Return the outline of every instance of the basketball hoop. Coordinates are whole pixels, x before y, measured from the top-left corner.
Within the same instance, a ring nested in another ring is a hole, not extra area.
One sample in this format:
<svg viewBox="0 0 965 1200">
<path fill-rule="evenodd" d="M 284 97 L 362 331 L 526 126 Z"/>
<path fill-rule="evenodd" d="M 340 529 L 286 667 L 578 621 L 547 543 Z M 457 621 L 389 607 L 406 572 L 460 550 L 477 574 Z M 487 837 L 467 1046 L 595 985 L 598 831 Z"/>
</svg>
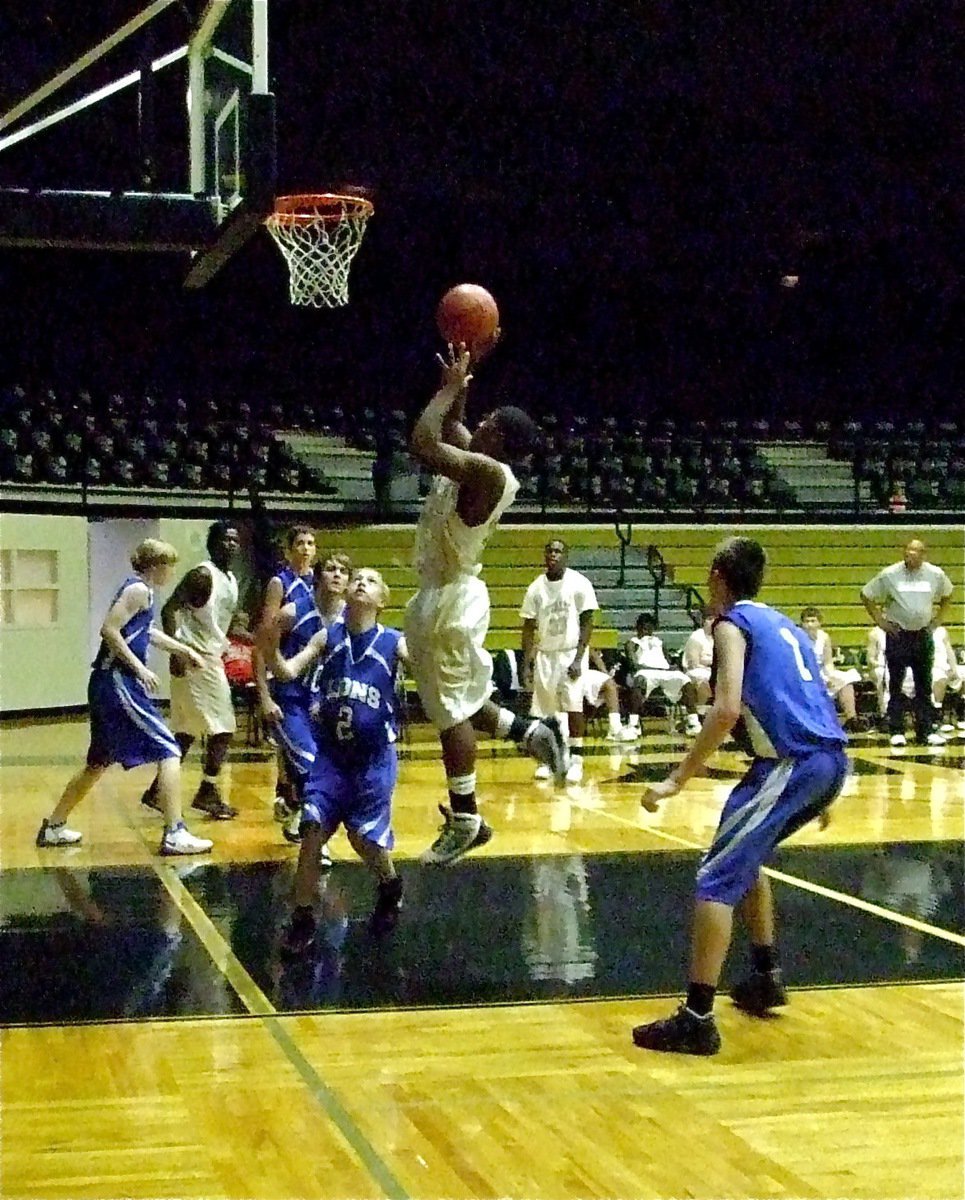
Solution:
<svg viewBox="0 0 965 1200">
<path fill-rule="evenodd" d="M 284 256 L 289 267 L 291 303 L 295 305 L 322 307 L 339 307 L 348 304 L 348 282 L 351 263 L 361 243 L 368 221 L 374 210 L 371 201 L 358 196 L 325 193 L 277 197 L 274 211 L 264 222 Z"/>
</svg>

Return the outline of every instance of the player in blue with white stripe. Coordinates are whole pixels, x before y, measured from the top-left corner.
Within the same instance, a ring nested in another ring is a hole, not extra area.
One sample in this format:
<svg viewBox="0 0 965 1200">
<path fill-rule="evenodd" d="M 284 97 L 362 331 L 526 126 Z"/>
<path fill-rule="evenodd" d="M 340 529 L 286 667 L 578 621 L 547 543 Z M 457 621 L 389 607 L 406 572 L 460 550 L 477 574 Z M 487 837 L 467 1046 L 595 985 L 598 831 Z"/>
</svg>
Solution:
<svg viewBox="0 0 965 1200">
<path fill-rule="evenodd" d="M 180 788 L 181 750 L 152 698 L 159 686 L 158 678 L 147 666 L 148 645 L 182 656 L 189 666 L 204 667 L 203 659 L 194 649 L 154 625 L 154 589 L 167 583 L 179 555 L 171 544 L 148 538 L 137 546 L 131 558 L 133 572 L 117 590 L 101 629 L 101 642 L 91 673 L 88 690 L 91 738 L 85 766 L 69 780 L 52 814 L 43 821 L 35 841 L 40 848 L 80 843 L 82 835 L 66 826 L 67 816 L 89 793 L 108 767 L 116 762 L 126 768 L 158 763 L 157 799 L 165 820 L 159 852 L 164 856 L 210 852 L 213 842 L 190 835 L 182 819 Z"/>
<path fill-rule="evenodd" d="M 388 590 L 379 571 L 364 568 L 354 571 L 347 590 L 344 618 L 315 640 L 316 646 L 324 642 L 324 654 L 314 671 L 312 710 L 317 736 L 318 754 L 303 791 L 302 839 L 293 893 L 294 909 L 284 942 L 287 953 L 301 953 L 312 944 L 317 926 L 312 906 L 318 886 L 320 850 L 340 825 L 344 825 L 350 843 L 378 881 L 378 896 L 369 927 L 378 935 L 394 929 L 402 903 L 402 885 L 389 854 L 395 842 L 391 826 L 391 802 L 398 771 L 397 749 L 396 672 L 407 657 L 404 639 L 399 631 L 382 626 L 376 618 L 388 600 Z M 309 646 L 293 660 L 275 663 L 279 674 L 302 671 L 315 647 Z"/>
<path fill-rule="evenodd" d="M 281 752 L 279 775 L 285 774 L 279 790 L 287 792 L 282 803 L 289 811 L 279 814 L 285 823 L 283 831 L 288 840 L 296 841 L 304 783 L 315 761 L 316 751 L 315 734 L 309 712 L 311 666 L 318 651 L 316 646 L 308 665 L 300 675 L 282 678 L 275 674 L 269 683 L 267 671 L 277 655 L 283 660 L 293 659 L 326 627 L 316 604 L 314 566 L 316 551 L 315 533 L 308 526 L 296 525 L 288 530 L 285 541 L 287 562 L 269 582 L 255 636 L 254 668 L 261 709 Z"/>
<path fill-rule="evenodd" d="M 752 971 L 731 990 L 731 998 L 745 1011 L 761 1016 L 786 1003 L 775 943 L 774 907 L 769 881 L 762 868 L 776 845 L 812 819 L 827 823 L 827 809 L 841 790 L 850 765 L 843 749 L 846 742 L 807 635 L 784 615 L 754 599 L 761 587 L 766 560 L 763 548 L 750 538 L 733 537 L 718 545 L 709 573 L 710 604 L 717 617 L 714 627 L 713 703 L 688 754 L 666 779 L 649 787 L 640 803 L 653 812 L 661 799 L 677 794 L 733 730 L 740 746 L 754 757 L 749 769 L 726 801 L 713 842 L 698 868 L 689 982 L 686 1001 L 672 1017 L 634 1028 L 633 1041 L 642 1048 L 705 1055 L 717 1053 L 721 1041 L 712 1015 L 716 989 L 731 939 L 734 907 L 738 905 L 751 934 Z"/>
</svg>

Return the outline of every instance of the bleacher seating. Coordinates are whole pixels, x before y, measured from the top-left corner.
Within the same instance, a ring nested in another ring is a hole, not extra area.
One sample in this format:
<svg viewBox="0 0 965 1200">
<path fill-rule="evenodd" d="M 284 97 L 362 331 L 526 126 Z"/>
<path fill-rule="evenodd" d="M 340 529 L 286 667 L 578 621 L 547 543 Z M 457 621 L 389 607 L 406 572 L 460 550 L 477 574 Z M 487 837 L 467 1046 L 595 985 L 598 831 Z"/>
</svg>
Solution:
<svg viewBox="0 0 965 1200">
<path fill-rule="evenodd" d="M 762 599 L 785 612 L 796 622 L 804 605 L 814 604 L 822 609 L 824 626 L 836 647 L 853 652 L 865 647 L 869 620 L 859 598 L 860 589 L 877 571 L 900 557 L 902 537 L 894 528 L 869 526 L 797 527 L 774 525 L 755 527 L 751 533 L 767 548 L 769 563 Z M 519 608 L 527 585 L 542 568 L 542 548 L 553 527 L 504 525 L 497 530 L 486 552 L 483 576 L 488 585 L 492 604 L 490 648 L 510 648 L 519 645 Z M 392 590 L 391 606 L 382 618 L 389 624 L 401 624 L 404 606 L 416 587 L 416 574 L 411 564 L 414 529 L 400 526 L 365 526 L 352 529 L 319 530 L 319 547 L 346 551 L 356 564 L 378 566 Z M 635 544 L 657 544 L 678 585 L 690 584 L 704 593 L 708 567 L 715 544 L 734 529 L 697 525 L 635 527 Z M 960 629 L 965 619 L 963 600 L 965 568 L 961 527 L 935 526 L 916 531 L 927 540 L 930 558 L 945 569 L 956 587 L 950 624 Z M 590 547 L 612 547 L 614 564 L 619 560 L 618 544 L 612 527 L 575 525 L 566 534 L 573 562 Z M 594 642 L 601 648 L 615 648 L 630 632 L 613 626 L 606 608 L 599 614 Z"/>
<path fill-rule="evenodd" d="M 897 482 L 902 482 L 911 511 L 957 510 L 965 507 L 965 423 L 948 417 L 804 422 L 798 418 L 695 420 L 660 414 L 593 412 L 568 407 L 564 401 L 554 411 L 539 415 L 546 434 L 545 447 L 521 489 L 521 501 L 546 511 L 744 513 L 768 514 L 801 508 L 794 489 L 762 452 L 762 444 L 805 442 L 824 444 L 829 455 L 852 468 L 856 503 L 870 511 L 886 510 Z M 385 495 L 388 474 L 411 474 L 406 441 L 415 412 L 397 408 L 384 413 L 334 404 L 314 406 L 289 397 L 231 403 L 230 413 L 211 397 L 160 396 L 152 392 L 93 396 L 90 391 L 12 386 L 0 390 L 0 481 L 18 485 L 93 486 L 133 489 L 246 491 L 248 487 L 290 494 L 332 495 L 335 490 L 316 469 L 296 460 L 277 435 L 281 430 L 326 433 L 376 455 L 378 481 Z"/>
<path fill-rule="evenodd" d="M 51 391 L 29 393 L 19 385 L 0 394 L 3 431 L 0 440 L 0 483 L 104 486 L 124 489 L 247 490 L 250 484 L 271 492 L 325 494 L 333 491 L 326 481 L 294 460 L 275 437 L 272 425 L 252 419 L 250 406 L 241 404 L 235 417 L 227 421 L 216 403 L 208 399 L 192 405 L 180 397 L 162 399 L 150 394 L 127 396 L 115 393 L 97 400 L 84 390 L 70 400 Z M 283 412 L 270 406 L 267 415 L 282 418 Z"/>
</svg>

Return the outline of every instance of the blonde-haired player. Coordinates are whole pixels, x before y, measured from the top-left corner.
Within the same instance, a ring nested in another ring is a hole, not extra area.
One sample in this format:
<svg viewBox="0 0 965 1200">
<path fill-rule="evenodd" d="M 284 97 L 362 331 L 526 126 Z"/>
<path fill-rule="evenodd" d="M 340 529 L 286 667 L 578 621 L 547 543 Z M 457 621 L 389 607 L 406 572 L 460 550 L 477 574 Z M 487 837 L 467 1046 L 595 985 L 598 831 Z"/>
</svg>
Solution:
<svg viewBox="0 0 965 1200">
<path fill-rule="evenodd" d="M 402 888 L 390 856 L 394 841 L 391 825 L 391 802 L 398 771 L 396 744 L 398 730 L 395 685 L 397 666 L 406 660 L 405 642 L 399 631 L 382 626 L 377 617 L 389 600 L 389 591 L 378 570 L 357 567 L 348 584 L 344 616 L 318 632 L 304 649 L 287 661 L 275 654 L 274 670 L 280 678 L 301 677 L 316 657 L 319 661 L 312 674 L 310 708 L 316 741 L 316 757 L 303 785 L 300 851 L 293 892 L 295 907 L 285 935 L 285 949 L 292 954 L 304 951 L 315 937 L 316 922 L 312 907 L 319 880 L 321 850 L 342 823 L 350 842 L 377 880 L 378 896 L 371 920 L 372 931 L 382 935 L 394 929 L 402 903 Z"/>
<path fill-rule="evenodd" d="M 190 835 L 182 819 L 180 792 L 180 748 L 153 701 L 159 686 L 158 677 L 147 667 L 147 654 L 150 644 L 168 653 L 179 653 L 191 667 L 200 668 L 204 662 L 193 648 L 165 633 L 154 624 L 154 589 L 165 585 L 179 556 L 171 544 L 148 538 L 137 546 L 130 560 L 134 573 L 126 578 L 116 592 L 102 626 L 100 646 L 94 662 L 88 689 L 91 735 L 85 766 L 70 779 L 51 815 L 42 822 L 35 841 L 40 848 L 77 844 L 83 836 L 65 825 L 69 814 L 90 792 L 109 766 L 117 762 L 126 769 L 153 763 L 158 763 L 158 801 L 166 819 L 159 850 L 162 855 L 183 855 L 210 852 L 213 842 Z"/>
</svg>

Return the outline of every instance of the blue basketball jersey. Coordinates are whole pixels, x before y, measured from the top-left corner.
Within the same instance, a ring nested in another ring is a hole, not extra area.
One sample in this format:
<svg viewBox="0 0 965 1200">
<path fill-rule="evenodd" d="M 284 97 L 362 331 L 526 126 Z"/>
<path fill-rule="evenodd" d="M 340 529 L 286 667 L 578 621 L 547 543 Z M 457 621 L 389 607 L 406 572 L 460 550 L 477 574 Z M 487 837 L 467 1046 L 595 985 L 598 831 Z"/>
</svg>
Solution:
<svg viewBox="0 0 965 1200">
<path fill-rule="evenodd" d="M 149 602 L 147 607 L 136 614 L 121 628 L 121 635 L 131 651 L 146 666 L 149 643 L 149 633 L 154 620 L 153 590 L 149 589 Z M 118 658 L 106 642 L 102 639 L 92 666 L 96 669 L 112 669 L 117 668 L 130 674 L 129 666 Z M 144 582 L 139 576 L 133 575 L 124 580 L 113 596 L 109 609 L 115 604 L 126 589 L 131 585 Z"/>
<path fill-rule="evenodd" d="M 400 631 L 377 625 L 361 634 L 351 635 L 342 620 L 330 626 L 325 658 L 316 668 L 312 686 L 313 696 L 311 710 L 318 729 L 319 743 L 334 757 L 355 762 L 367 760 L 395 741 L 397 736 L 395 677 Z"/>
<path fill-rule="evenodd" d="M 773 758 L 800 757 L 820 748 L 848 742 L 821 677 L 820 669 L 807 634 L 780 612 L 757 601 L 743 600 L 738 602 L 719 619 L 733 623 L 744 634 L 747 644 L 741 698 L 742 715 L 733 735 L 743 750 L 756 756 Z"/>
<path fill-rule="evenodd" d="M 277 575 L 283 587 L 282 606 L 294 605 L 294 621 L 292 627 L 280 640 L 280 653 L 283 658 L 289 659 L 302 650 L 316 633 L 323 629 L 323 620 L 315 604 L 313 575 L 309 573 L 303 576 L 297 575 L 291 566 L 285 566 Z M 275 697 L 280 697 L 305 694 L 310 684 L 312 667 L 300 678 L 290 681 L 274 681 L 272 690 Z"/>
</svg>

